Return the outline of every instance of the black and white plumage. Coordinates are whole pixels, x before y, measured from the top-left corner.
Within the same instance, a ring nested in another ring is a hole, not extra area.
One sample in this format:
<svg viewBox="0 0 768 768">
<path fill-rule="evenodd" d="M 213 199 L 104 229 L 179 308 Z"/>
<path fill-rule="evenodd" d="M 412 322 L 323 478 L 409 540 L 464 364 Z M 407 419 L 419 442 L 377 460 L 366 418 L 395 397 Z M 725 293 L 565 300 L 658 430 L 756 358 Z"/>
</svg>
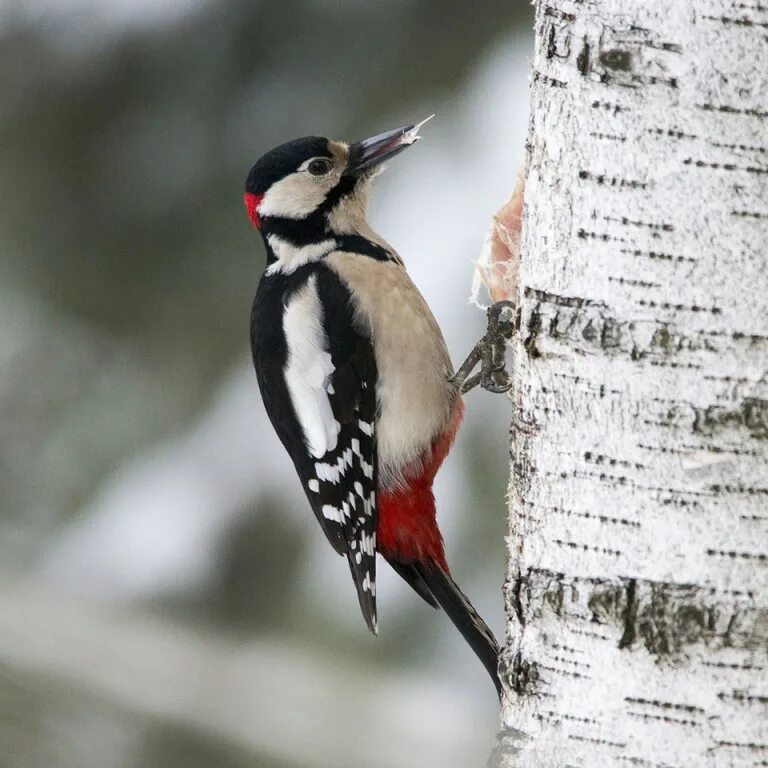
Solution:
<svg viewBox="0 0 768 768">
<path fill-rule="evenodd" d="M 442 607 L 487 668 L 499 692 L 498 647 L 493 635 L 450 575 L 437 522 L 432 483 L 460 424 L 463 406 L 443 336 L 425 300 L 410 279 L 401 258 L 364 220 L 367 198 L 374 167 L 416 141 L 418 126 L 406 126 L 350 145 L 313 136 L 286 143 L 268 153 L 253 166 L 246 183 L 245 204 L 253 225 L 262 233 L 268 260 L 256 294 L 251 317 L 251 344 L 259 386 L 269 418 L 295 466 L 315 516 L 335 550 L 347 558 L 365 620 L 370 630 L 377 633 L 376 594 L 376 558 L 378 552 L 429 605 Z"/>
<path fill-rule="evenodd" d="M 348 559 L 366 624 L 376 632 L 376 449 L 374 429 L 376 418 L 376 363 L 369 335 L 356 328 L 349 293 L 337 276 L 320 262 L 306 264 L 287 275 L 272 275 L 261 281 L 253 307 L 251 329 L 252 349 L 261 393 L 271 422 L 293 461 L 313 511 L 333 547 Z"/>
</svg>

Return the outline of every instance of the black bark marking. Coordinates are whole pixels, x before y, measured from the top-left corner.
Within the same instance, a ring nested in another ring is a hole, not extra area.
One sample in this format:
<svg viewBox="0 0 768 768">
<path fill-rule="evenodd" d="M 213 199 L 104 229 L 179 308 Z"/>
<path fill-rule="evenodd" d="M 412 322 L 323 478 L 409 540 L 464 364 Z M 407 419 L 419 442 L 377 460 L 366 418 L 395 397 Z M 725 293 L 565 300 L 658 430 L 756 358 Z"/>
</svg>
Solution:
<svg viewBox="0 0 768 768">
<path fill-rule="evenodd" d="M 730 384 L 737 383 L 750 383 L 750 379 L 746 377 L 739 377 L 727 375 L 704 374 L 703 379 L 710 381 L 718 381 Z"/>
<path fill-rule="evenodd" d="M 591 108 L 602 109 L 612 112 L 614 114 L 629 111 L 629 108 L 618 104 L 614 102 L 609 102 L 596 100 L 591 103 Z"/>
<path fill-rule="evenodd" d="M 583 42 L 583 46 L 577 57 L 576 64 L 577 62 L 577 67 L 582 76 L 587 76 L 590 68 L 590 46 L 585 36 Z"/>
<path fill-rule="evenodd" d="M 635 288 L 661 288 L 661 283 L 652 283 L 645 280 L 633 280 L 632 278 L 624 277 L 615 277 L 608 275 L 608 283 L 617 283 L 620 285 L 629 285 Z"/>
<path fill-rule="evenodd" d="M 739 690 L 734 690 L 732 693 L 718 692 L 717 697 L 722 700 L 731 700 L 739 703 L 752 704 L 759 704 L 768 705 L 768 695 L 749 694 Z"/>
<path fill-rule="evenodd" d="M 622 650 L 631 647 L 635 640 L 636 636 L 636 628 L 638 604 L 636 599 L 637 583 L 636 579 L 628 579 L 626 586 L 626 605 L 624 609 L 624 631 L 619 641 L 618 647 Z"/>
<path fill-rule="evenodd" d="M 715 746 L 722 747 L 726 747 L 744 749 L 748 749 L 754 751 L 759 751 L 768 750 L 768 743 L 746 742 L 737 742 L 725 740 L 718 740 Z"/>
<path fill-rule="evenodd" d="M 702 19 L 718 22 L 726 26 L 737 26 L 763 28 L 768 28 L 768 22 L 755 21 L 747 18 L 730 17 L 724 16 L 716 16 L 702 15 Z"/>
<path fill-rule="evenodd" d="M 603 325 L 600 342 L 601 347 L 606 351 L 619 349 L 621 345 L 622 331 L 624 324 L 617 321 L 612 318 L 606 317 Z"/>
<path fill-rule="evenodd" d="M 760 220 L 764 219 L 768 219 L 768 213 L 741 210 L 741 211 L 734 210 L 729 213 L 733 216 L 737 217 L 741 217 L 754 218 Z"/>
<path fill-rule="evenodd" d="M 696 445 L 690 444 L 686 444 L 681 447 L 680 452 L 691 451 L 702 451 L 717 454 L 728 454 L 750 456 L 755 456 L 759 453 L 754 449 L 744 449 L 732 446 L 728 446 L 722 447 L 703 444 Z"/>
<path fill-rule="evenodd" d="M 668 302 L 658 302 L 651 300 L 642 299 L 638 300 L 638 305 L 653 308 L 680 311 L 688 311 L 696 313 L 702 312 L 717 315 L 723 314 L 721 308 L 715 306 L 709 307 L 704 307 L 697 305 L 687 305 Z"/>
<path fill-rule="evenodd" d="M 525 298 L 533 298 L 540 302 L 556 305 L 556 306 L 577 308 L 588 307 L 606 307 L 603 302 L 581 297 L 574 297 L 564 296 L 526 286 L 524 292 Z"/>
<path fill-rule="evenodd" d="M 673 232 L 675 227 L 672 224 L 664 222 L 660 223 L 629 219 L 627 216 L 616 217 L 604 215 L 600 217 L 603 220 L 621 224 L 625 226 L 631 226 L 641 228 L 645 228 L 656 231 Z"/>
<path fill-rule="evenodd" d="M 620 249 L 621 253 L 628 255 L 647 258 L 660 261 L 696 263 L 697 260 L 695 258 L 659 251 L 635 249 Z"/>
<path fill-rule="evenodd" d="M 572 677 L 578 679 L 584 679 L 588 680 L 592 677 L 573 671 L 569 670 L 565 670 L 547 665 L 539 664 L 539 668 L 548 671 L 558 673 L 556 674 Z"/>
<path fill-rule="evenodd" d="M 768 342 L 768 335 L 753 334 L 749 334 L 739 331 L 732 332 L 722 331 L 714 331 L 702 331 L 701 335 L 720 336 L 730 338 L 736 341 L 748 341 L 751 343 L 761 343 Z M 732 381 L 749 381 L 749 378 L 733 377 Z M 725 376 L 723 380 L 727 380 Z"/>
<path fill-rule="evenodd" d="M 639 41 L 631 39 L 614 40 L 608 46 L 601 37 L 596 55 L 587 39 L 583 38 L 583 45 L 576 59 L 576 67 L 582 75 L 597 74 L 601 83 L 610 83 L 616 86 L 635 89 L 639 87 L 660 85 L 672 88 L 678 88 L 677 77 L 666 78 L 648 74 L 638 71 L 637 63 L 644 48 L 652 48 L 669 51 L 679 51 L 679 47 L 672 43 L 649 41 Z M 635 28 L 644 35 L 648 35 L 649 31 Z"/>
<path fill-rule="evenodd" d="M 701 727 L 701 723 L 697 721 L 693 720 L 672 717 L 667 715 L 655 715 L 629 711 L 628 714 L 639 719 L 661 721 L 672 724 L 695 727 Z"/>
<path fill-rule="evenodd" d="M 644 47 L 653 49 L 662 50 L 667 52 L 671 52 L 679 54 L 682 53 L 682 47 L 679 43 L 666 42 L 646 41 L 643 45 Z"/>
<path fill-rule="evenodd" d="M 512 585 L 511 592 L 512 603 L 516 616 L 521 627 L 524 627 L 526 623 L 522 602 L 521 595 L 523 584 L 527 579 L 520 573 L 515 579 Z"/>
<path fill-rule="evenodd" d="M 652 360 L 648 362 L 651 366 L 664 368 L 665 367 L 676 369 L 703 370 L 704 366 L 698 364 L 688 363 L 682 363 L 665 361 Z M 647 422 L 650 424 L 656 422 Z"/>
<path fill-rule="evenodd" d="M 534 695 L 540 678 L 538 664 L 523 659 L 521 652 L 517 652 L 513 659 L 512 669 L 508 671 L 508 675 L 512 689 L 520 696 L 529 695 Z"/>
<path fill-rule="evenodd" d="M 617 466 L 642 470 L 647 469 L 647 467 L 643 464 L 626 460 L 612 458 L 604 454 L 594 453 L 590 451 L 586 451 L 583 456 L 585 462 L 597 464 L 605 464 L 612 467 L 616 467 Z"/>
<path fill-rule="evenodd" d="M 706 111 L 715 111 L 727 114 L 736 114 L 763 118 L 768 117 L 768 112 L 755 108 L 735 107 L 731 105 L 717 105 L 709 103 L 696 104 L 696 108 Z"/>
<path fill-rule="evenodd" d="M 704 661 L 701 663 L 705 666 L 726 669 L 750 671 L 763 671 L 767 668 L 761 666 L 750 664 L 744 664 L 720 662 Z"/>
<path fill-rule="evenodd" d="M 632 70 L 632 55 L 630 51 L 614 48 L 600 53 L 598 58 L 601 64 L 609 69 L 619 72 L 627 72 Z"/>
<path fill-rule="evenodd" d="M 611 740 L 582 736 L 568 733 L 567 738 L 571 740 L 608 746 L 619 748 L 626 748 L 626 743 L 610 741 Z"/>
<path fill-rule="evenodd" d="M 684 165 L 690 165 L 699 168 L 707 168 L 715 170 L 722 170 L 730 172 L 737 171 L 742 171 L 755 174 L 768 174 L 768 168 L 763 168 L 755 166 L 741 166 L 731 163 L 708 162 L 700 160 L 694 160 L 691 158 L 686 158 L 683 162 Z"/>
<path fill-rule="evenodd" d="M 590 181 L 600 185 L 605 185 L 622 189 L 640 189 L 645 190 L 649 188 L 649 183 L 641 180 L 631 179 L 627 179 L 615 176 L 606 176 L 605 174 L 595 173 L 585 170 L 579 170 L 578 175 L 579 179 Z"/>
<path fill-rule="evenodd" d="M 571 633 L 576 634 L 595 639 L 606 641 L 610 641 L 612 639 L 610 637 L 604 634 L 594 630 L 588 630 L 575 628 L 571 628 L 570 631 Z"/>
<path fill-rule="evenodd" d="M 578 479 L 596 479 L 602 483 L 618 484 L 629 488 L 658 493 L 669 493 L 683 496 L 712 498 L 713 493 L 705 491 L 699 491 L 652 485 L 633 481 L 627 477 L 603 472 L 595 472 L 574 470 L 570 473 L 562 471 L 556 475 L 563 479 L 573 478 Z M 659 426 L 674 426 L 673 417 L 669 417 L 666 421 L 655 422 Z M 555 476 L 554 472 L 544 472 L 545 476 Z"/>
<path fill-rule="evenodd" d="M 623 577 L 619 583 L 604 583 L 594 589 L 587 602 L 593 623 L 618 626 L 623 631 L 617 645 L 621 649 L 633 649 L 639 641 L 649 653 L 657 657 L 678 656 L 686 646 L 701 642 L 724 642 L 725 635 L 717 633 L 716 618 L 719 608 L 713 601 L 711 591 L 691 585 L 675 585 Z M 750 639 L 745 639 L 741 644 L 747 647 Z"/>
<path fill-rule="evenodd" d="M 694 408 L 695 417 L 693 427 L 694 432 L 710 437 L 726 429 L 735 427 L 746 429 L 754 439 L 768 439 L 768 400 L 756 398 L 745 398 L 734 407 L 725 407 L 717 405 L 713 405 L 703 408 Z"/>
<path fill-rule="evenodd" d="M 541 357 L 541 353 L 538 349 L 536 342 L 543 329 L 542 315 L 538 304 L 531 311 L 530 315 L 526 324 L 526 328 L 527 334 L 524 340 L 523 344 L 528 356 L 534 359 Z M 526 292 L 530 289 L 526 288 Z"/>
<path fill-rule="evenodd" d="M 604 588 L 594 591 L 588 600 L 587 605 L 591 613 L 591 621 L 596 624 L 605 624 L 609 623 L 610 619 L 620 613 L 619 605 L 621 601 L 621 587 L 610 585 Z"/>
<path fill-rule="evenodd" d="M 544 15 L 569 23 L 575 21 L 576 17 L 574 14 L 566 12 L 548 5 L 544 7 Z"/>
<path fill-rule="evenodd" d="M 552 642 L 551 645 L 552 648 L 575 654 L 581 654 L 585 653 L 582 650 L 569 646 L 564 645 L 556 642 Z"/>
<path fill-rule="evenodd" d="M 649 699 L 634 697 L 625 697 L 626 703 L 645 705 L 665 710 L 669 710 L 685 712 L 693 714 L 706 714 L 705 709 L 692 705 L 675 703 L 654 699 Z"/>
<path fill-rule="evenodd" d="M 606 140 L 622 142 L 626 142 L 627 138 L 626 136 L 611 134 L 601 132 L 591 131 L 590 136 L 594 138 Z"/>
<path fill-rule="evenodd" d="M 563 607 L 565 603 L 565 588 L 562 574 L 554 574 L 554 583 L 548 583 L 542 595 L 542 601 L 554 612 L 556 616 L 562 616 L 563 612 Z"/>
<path fill-rule="evenodd" d="M 658 349 L 669 355 L 673 354 L 679 350 L 673 342 L 673 338 L 668 325 L 662 325 L 655 330 L 651 342 L 651 347 Z"/>
<path fill-rule="evenodd" d="M 588 724 L 597 724 L 599 721 L 593 718 L 586 718 L 568 714 L 557 713 L 550 710 L 544 710 L 542 714 L 558 720 L 566 720 L 574 722 L 578 722 Z"/>
<path fill-rule="evenodd" d="M 622 552 L 618 550 L 579 543 L 580 542 L 566 541 L 556 538 L 551 540 L 557 545 L 571 549 L 576 549 L 584 551 L 592 551 L 613 556 L 616 557 L 621 556 Z"/>
<path fill-rule="evenodd" d="M 764 342 L 768 341 L 768 336 L 764 335 L 756 334 L 746 334 L 742 332 L 736 332 L 732 334 L 732 338 L 737 341 L 742 340 L 747 340 L 753 343 L 760 342 Z"/>
<path fill-rule="evenodd" d="M 710 556 L 716 556 L 727 557 L 731 559 L 748 559 L 760 561 L 768 561 L 768 554 L 764 553 L 753 553 L 732 551 L 720 550 L 708 548 L 705 553 Z"/>
<path fill-rule="evenodd" d="M 651 133 L 658 135 L 664 135 L 676 139 L 689 139 L 694 140 L 700 138 L 697 135 L 684 132 L 679 130 L 671 129 L 654 128 L 652 129 L 646 129 Z"/>
<path fill-rule="evenodd" d="M 670 359 L 673 355 L 704 350 L 718 354 L 720 347 L 708 335 L 697 334 L 685 336 L 670 331 L 669 323 L 653 319 L 650 337 L 645 333 L 638 338 L 634 321 L 622 321 L 611 315 L 600 301 L 588 298 L 554 295 L 529 286 L 524 289 L 524 296 L 537 300 L 535 304 L 526 314 L 524 344 L 530 355 L 539 356 L 538 341 L 542 336 L 560 342 L 568 342 L 582 353 L 594 347 L 608 355 L 628 355 L 632 361 L 647 360 L 651 366 L 698 370 L 705 366 Z M 721 311 L 718 307 L 699 307 L 639 298 L 635 300 L 639 306 L 662 309 L 717 314 Z M 662 287 L 645 281 L 632 281 L 622 277 L 609 275 L 607 281 L 644 289 L 642 296 L 647 296 L 650 289 Z M 599 395 L 622 393 L 607 389 Z M 552 407 L 546 402 L 544 407 Z"/>
<path fill-rule="evenodd" d="M 602 233 L 586 230 L 583 227 L 577 230 L 577 237 L 581 239 L 586 239 L 599 240 L 605 242 L 617 242 L 626 243 L 628 239 L 607 234 L 608 233 Z"/>
<path fill-rule="evenodd" d="M 665 589 L 662 584 L 651 588 L 651 596 L 638 613 L 638 631 L 646 648 L 650 653 L 660 656 L 677 654 L 684 645 L 693 644 L 704 638 L 708 628 L 713 623 L 709 620 L 708 609 L 696 601 L 695 590 L 679 589 L 675 590 Z"/>
<path fill-rule="evenodd" d="M 550 25 L 547 39 L 546 58 L 549 60 L 553 59 L 557 54 L 556 35 L 556 30 L 554 26 Z"/>
<path fill-rule="evenodd" d="M 537 70 L 533 71 L 533 82 L 541 82 L 552 87 L 563 88 L 568 87 L 566 82 L 547 75 Z"/>
<path fill-rule="evenodd" d="M 756 152 L 763 154 L 768 154 L 768 147 L 757 145 L 750 145 L 729 143 L 725 143 L 712 140 L 708 140 L 708 143 L 716 147 L 742 151 Z"/>
<path fill-rule="evenodd" d="M 633 83 L 645 85 L 660 85 L 668 87 L 672 89 L 677 89 L 679 84 L 677 78 L 661 78 L 654 76 L 633 75 L 632 80 Z"/>
<path fill-rule="evenodd" d="M 710 490 L 714 493 L 718 495 L 722 493 L 731 494 L 744 494 L 756 496 L 768 495 L 768 487 L 754 487 L 739 485 L 728 485 L 714 484 L 710 486 Z"/>
<path fill-rule="evenodd" d="M 640 528 L 641 524 L 639 522 L 622 518 L 587 512 L 578 512 L 560 507 L 551 507 L 546 511 L 570 517 L 571 516 L 586 519 L 596 520 L 605 524 L 620 525 L 629 527 Z"/>
<path fill-rule="evenodd" d="M 555 59 L 566 60 L 570 57 L 571 49 L 571 34 L 567 23 L 569 14 L 565 14 L 550 6 L 548 13 L 545 9 L 544 17 L 548 17 L 543 20 L 540 35 L 544 43 L 545 58 L 549 61 Z"/>
</svg>

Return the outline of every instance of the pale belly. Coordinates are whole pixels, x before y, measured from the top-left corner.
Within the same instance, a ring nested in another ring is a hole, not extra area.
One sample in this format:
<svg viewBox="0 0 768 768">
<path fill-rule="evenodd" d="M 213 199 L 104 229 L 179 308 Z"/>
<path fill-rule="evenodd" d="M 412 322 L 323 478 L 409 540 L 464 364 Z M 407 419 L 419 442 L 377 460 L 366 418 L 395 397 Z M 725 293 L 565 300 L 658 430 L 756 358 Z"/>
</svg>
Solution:
<svg viewBox="0 0 768 768">
<path fill-rule="evenodd" d="M 403 268 L 390 262 L 380 262 L 361 256 L 345 253 L 334 253 L 325 260 L 349 286 L 359 303 L 360 321 L 368 325 L 373 335 L 378 371 L 378 398 L 377 439 L 380 488 L 403 486 L 406 476 L 412 473 L 432 444 L 450 424 L 457 398 L 456 392 L 447 382 L 453 371 L 443 336 L 427 304 Z"/>
</svg>

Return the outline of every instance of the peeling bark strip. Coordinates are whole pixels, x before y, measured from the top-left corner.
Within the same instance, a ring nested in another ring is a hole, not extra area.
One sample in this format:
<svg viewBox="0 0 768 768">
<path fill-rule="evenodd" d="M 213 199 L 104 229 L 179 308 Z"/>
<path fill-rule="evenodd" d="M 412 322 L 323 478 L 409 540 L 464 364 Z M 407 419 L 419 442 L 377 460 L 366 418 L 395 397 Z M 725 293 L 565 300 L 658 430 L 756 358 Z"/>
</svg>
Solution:
<svg viewBox="0 0 768 768">
<path fill-rule="evenodd" d="M 519 287 L 520 333 L 516 341 L 511 444 L 509 571 L 505 592 L 510 631 L 501 666 L 509 689 L 497 758 L 504 766 L 641 766 L 673 768 L 768 765 L 768 239 L 768 5 L 727 0 L 538 0 Z M 512 736 L 516 729 L 534 737 L 521 743 Z"/>
</svg>

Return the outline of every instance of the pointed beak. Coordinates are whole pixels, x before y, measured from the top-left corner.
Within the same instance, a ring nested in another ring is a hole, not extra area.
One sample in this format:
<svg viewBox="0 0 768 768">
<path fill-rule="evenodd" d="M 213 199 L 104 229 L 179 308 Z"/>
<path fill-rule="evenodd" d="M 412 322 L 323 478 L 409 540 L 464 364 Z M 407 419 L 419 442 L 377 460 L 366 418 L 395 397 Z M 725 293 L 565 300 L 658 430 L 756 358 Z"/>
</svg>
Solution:
<svg viewBox="0 0 768 768">
<path fill-rule="evenodd" d="M 355 142 L 349 145 L 349 160 L 344 175 L 358 176 L 396 155 L 409 146 L 413 144 L 421 138 L 418 134 L 421 127 L 435 115 L 433 115 L 418 123 L 387 131 L 366 139 Z"/>
</svg>

